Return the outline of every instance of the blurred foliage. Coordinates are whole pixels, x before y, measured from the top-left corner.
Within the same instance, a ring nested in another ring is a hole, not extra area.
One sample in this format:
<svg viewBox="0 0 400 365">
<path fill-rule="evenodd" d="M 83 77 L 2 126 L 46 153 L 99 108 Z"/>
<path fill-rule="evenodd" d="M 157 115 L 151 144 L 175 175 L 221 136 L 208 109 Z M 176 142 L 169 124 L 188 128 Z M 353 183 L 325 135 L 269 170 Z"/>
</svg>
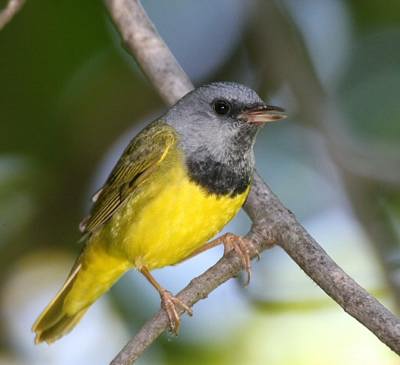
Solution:
<svg viewBox="0 0 400 365">
<path fill-rule="evenodd" d="M 356 30 L 365 33 L 378 30 L 385 28 L 398 27 L 400 20 L 400 5 L 398 1 L 394 0 L 386 0 L 384 6 L 373 0 L 367 0 L 362 2 L 355 0 L 347 0 L 347 4 L 351 13 L 352 19 L 356 26 Z"/>
<path fill-rule="evenodd" d="M 288 108 L 291 118 L 283 124 L 269 127 L 260 134 L 256 148 L 258 168 L 280 197 L 333 256 L 365 286 L 393 307 L 400 304 L 400 105 L 397 101 L 400 87 L 400 3 L 396 0 L 385 1 L 384 5 L 374 1 L 255 0 L 244 3 L 240 0 L 172 1 L 162 6 L 152 0 L 142 1 L 180 61 L 198 83 L 224 79 L 242 82 L 253 87 L 265 98 Z M 72 258 L 80 249 L 77 225 L 87 209 L 90 195 L 99 185 L 126 142 L 145 121 L 161 113 L 164 106 L 135 63 L 125 52 L 101 1 L 44 0 L 39 3 L 28 0 L 22 11 L 0 33 L 0 316 L 0 363 L 69 364 L 68 353 L 78 346 L 91 360 L 111 357 L 159 305 L 157 294 L 136 275 L 125 277 L 70 336 L 51 347 L 34 347 L 29 329 L 35 316 L 60 285 Z M 211 364 L 260 363 L 278 364 L 325 363 L 329 352 L 330 363 L 398 364 L 397 359 L 371 335 L 340 312 L 301 272 L 285 255 L 273 250 L 254 266 L 254 280 L 249 289 L 240 288 L 238 283 L 229 283 L 195 307 L 195 318 L 184 320 L 181 337 L 163 336 L 139 363 L 158 364 Z M 206 259 L 186 263 L 159 273 L 168 288 L 182 286 L 212 263 Z M 249 221 L 240 216 L 228 229 L 245 231 Z M 76 357 L 73 363 L 92 363 L 88 358 Z M 84 352 L 83 342 L 97 351 Z M 317 346 L 310 337 L 316 333 L 320 337 Z"/>
</svg>

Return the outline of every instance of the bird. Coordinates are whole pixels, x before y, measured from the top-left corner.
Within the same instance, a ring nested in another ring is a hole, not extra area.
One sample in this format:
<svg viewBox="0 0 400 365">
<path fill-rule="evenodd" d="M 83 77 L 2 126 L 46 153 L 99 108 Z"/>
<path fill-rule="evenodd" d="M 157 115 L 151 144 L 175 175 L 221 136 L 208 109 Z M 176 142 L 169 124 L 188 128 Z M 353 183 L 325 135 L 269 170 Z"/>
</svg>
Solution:
<svg viewBox="0 0 400 365">
<path fill-rule="evenodd" d="M 93 303 L 111 287 L 127 271 L 134 269 L 143 274 L 160 295 L 161 307 L 166 311 L 171 331 L 177 335 L 180 322 L 178 308 L 192 316 L 192 309 L 159 284 L 151 274 L 152 270 L 179 263 L 219 244 L 223 244 L 226 252 L 233 250 L 239 255 L 244 269 L 250 279 L 250 253 L 258 254 L 251 242 L 242 237 L 229 233 L 209 242 L 238 212 L 245 202 L 252 184 L 255 161 L 253 149 L 257 133 L 265 123 L 280 120 L 287 117 L 283 109 L 266 104 L 255 91 L 248 87 L 234 82 L 214 82 L 199 87 L 185 95 L 159 118 L 152 122 L 131 140 L 100 190 L 93 195 L 90 213 L 79 225 L 84 245 L 63 286 L 37 319 L 32 328 L 36 344 L 43 342 L 52 343 L 71 331 Z"/>
</svg>

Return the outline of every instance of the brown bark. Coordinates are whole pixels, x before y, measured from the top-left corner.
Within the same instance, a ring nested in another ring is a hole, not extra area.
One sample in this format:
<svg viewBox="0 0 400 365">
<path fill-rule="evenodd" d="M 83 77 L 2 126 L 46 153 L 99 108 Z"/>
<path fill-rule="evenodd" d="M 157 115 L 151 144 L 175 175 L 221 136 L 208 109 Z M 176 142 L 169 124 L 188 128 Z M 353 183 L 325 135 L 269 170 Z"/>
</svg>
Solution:
<svg viewBox="0 0 400 365">
<path fill-rule="evenodd" d="M 398 354 L 400 354 L 400 320 L 360 286 L 340 268 L 298 222 L 294 216 L 279 200 L 256 173 L 251 192 L 245 208 L 253 222 L 251 230 L 245 237 L 251 240 L 260 252 L 270 247 L 271 242 L 277 242 L 304 271 L 312 279 L 334 300 L 348 313 L 355 318 Z M 192 89 L 193 85 L 157 32 L 138 0 L 105 0 L 106 5 L 117 28 L 121 34 L 126 47 L 132 54 L 164 101 L 170 106 Z M 235 254 L 230 253 L 193 281 L 176 296 L 190 307 L 205 297 L 224 282 L 238 274 L 241 268 L 241 261 Z M 123 365 L 130 364 L 140 357 L 156 338 L 168 328 L 168 320 L 165 312 L 161 309 L 153 318 L 149 320 L 112 361 L 111 365 Z"/>
</svg>

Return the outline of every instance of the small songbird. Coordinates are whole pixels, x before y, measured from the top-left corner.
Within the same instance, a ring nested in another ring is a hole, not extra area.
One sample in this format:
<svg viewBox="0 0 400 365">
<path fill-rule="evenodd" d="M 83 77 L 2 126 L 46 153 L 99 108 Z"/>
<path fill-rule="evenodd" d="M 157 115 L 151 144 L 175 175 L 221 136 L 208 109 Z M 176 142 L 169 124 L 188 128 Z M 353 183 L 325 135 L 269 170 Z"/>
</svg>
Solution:
<svg viewBox="0 0 400 365">
<path fill-rule="evenodd" d="M 166 310 L 172 331 L 177 333 L 180 321 L 177 311 L 178 306 L 191 315 L 191 309 L 158 284 L 150 272 L 154 269 L 176 264 L 218 244 L 224 244 L 225 252 L 233 249 L 240 256 L 245 270 L 250 274 L 250 253 L 256 253 L 249 241 L 232 234 L 227 234 L 216 240 L 206 243 L 235 216 L 246 200 L 251 186 L 254 167 L 254 157 L 253 148 L 258 130 L 267 122 L 279 120 L 285 117 L 283 109 L 266 105 L 252 89 L 233 82 L 216 82 L 198 88 L 184 96 L 159 119 L 151 123 L 132 140 L 125 150 L 103 186 L 92 198 L 93 204 L 90 214 L 80 225 L 85 244 L 62 288 L 32 326 L 36 335 L 35 343 L 45 342 L 51 343 L 71 331 L 92 304 L 114 284 L 127 270 L 136 269 L 144 275 L 160 294 L 162 307 Z"/>
</svg>

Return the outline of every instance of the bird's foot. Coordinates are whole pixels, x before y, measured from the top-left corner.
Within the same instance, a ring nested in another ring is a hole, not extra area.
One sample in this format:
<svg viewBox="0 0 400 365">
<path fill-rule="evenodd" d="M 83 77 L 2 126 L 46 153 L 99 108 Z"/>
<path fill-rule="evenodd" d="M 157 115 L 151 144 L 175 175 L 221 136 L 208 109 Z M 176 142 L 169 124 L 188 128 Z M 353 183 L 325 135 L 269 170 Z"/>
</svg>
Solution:
<svg viewBox="0 0 400 365">
<path fill-rule="evenodd" d="M 249 283 L 251 278 L 251 258 L 254 254 L 259 260 L 260 256 L 259 253 L 255 245 L 249 240 L 240 236 L 235 235 L 230 233 L 228 233 L 221 237 L 221 241 L 223 242 L 224 246 L 224 255 L 233 250 L 240 258 L 242 262 L 243 269 L 247 274 L 247 279 L 244 284 L 246 287 Z"/>
<path fill-rule="evenodd" d="M 180 307 L 183 311 L 188 313 L 191 317 L 193 313 L 192 309 L 180 300 L 174 296 L 168 291 L 163 288 L 160 292 L 161 302 L 161 306 L 166 312 L 168 317 L 170 330 L 173 334 L 178 335 L 180 324 L 180 317 L 176 308 Z"/>
</svg>

